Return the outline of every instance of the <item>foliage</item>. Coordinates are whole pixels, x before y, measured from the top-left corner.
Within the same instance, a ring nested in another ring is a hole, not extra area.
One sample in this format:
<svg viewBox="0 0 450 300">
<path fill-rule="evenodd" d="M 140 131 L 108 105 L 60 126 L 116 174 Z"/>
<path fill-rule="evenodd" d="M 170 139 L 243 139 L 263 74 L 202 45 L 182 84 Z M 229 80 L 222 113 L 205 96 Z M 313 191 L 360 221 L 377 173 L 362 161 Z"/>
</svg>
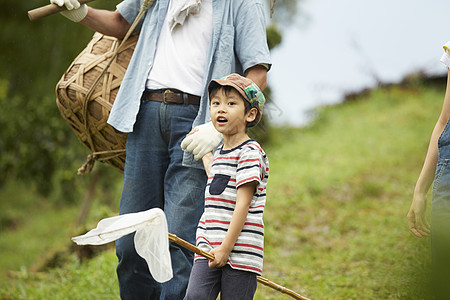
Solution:
<svg viewBox="0 0 450 300">
<path fill-rule="evenodd" d="M 292 0 L 276 0 L 274 7 L 274 12 L 272 17 L 274 22 L 281 24 L 286 27 L 291 26 L 295 21 L 299 17 L 303 17 L 303 14 L 299 14 L 300 7 L 302 7 L 298 4 L 304 1 Z M 270 2 L 269 0 L 266 2 Z"/>
<path fill-rule="evenodd" d="M 270 160 L 270 175 L 265 216 L 265 259 L 263 276 L 313 299 L 430 299 L 427 284 L 429 261 L 429 238 L 419 239 L 410 234 L 405 217 L 411 201 L 413 188 L 422 164 L 431 132 L 439 114 L 445 88 L 440 85 L 436 87 L 389 87 L 369 92 L 355 100 L 318 110 L 316 121 L 306 128 L 270 128 L 270 143 L 264 146 Z M 68 254 L 60 266 L 38 273 L 30 272 L 29 261 L 19 264 L 17 257 L 27 257 L 27 251 L 14 251 L 14 246 L 4 247 L 25 238 L 30 244 L 35 238 L 24 233 L 36 227 L 38 220 L 10 229 L 0 236 L 0 249 L 4 249 L 1 260 L 16 261 L 15 271 L 13 278 L 1 280 L 0 299 L 41 299 L 51 293 L 53 299 L 118 299 L 118 290 L 114 271 L 116 263 L 113 249 L 89 261 L 81 262 L 72 254 Z M 291 299 L 269 288 L 259 286 L 255 299 Z M 48 251 L 47 247 L 57 240 L 41 238 L 41 248 L 30 249 L 36 257 Z M 92 228 L 101 217 L 100 209 L 95 209 L 89 219 L 87 228 Z M 63 228 L 73 226 L 74 218 L 60 219 Z M 55 215 L 64 215 L 73 208 L 66 206 L 59 209 Z M 35 219 L 51 219 L 45 208 Z M 2 262 L 0 270 L 5 270 L 6 263 Z M 40 226 L 38 231 L 50 232 Z"/>
<path fill-rule="evenodd" d="M 276 23 L 273 23 L 268 26 L 266 31 L 269 49 L 272 49 L 278 45 L 281 44 L 282 40 L 282 35 L 279 30 L 278 25 L 277 27 Z"/>
<path fill-rule="evenodd" d="M 0 14 L 0 25 L 3 31 L 0 40 L 2 46 L 1 51 L 0 69 L 4 71 L 0 76 L 0 102 L 3 112 L 0 116 L 0 148 L 2 154 L 0 160 L 0 184 L 9 178 L 16 178 L 37 186 L 40 193 L 47 194 L 51 191 L 53 183 L 51 179 L 57 170 L 74 170 L 74 162 L 81 164 L 85 152 L 70 129 L 60 116 L 55 104 L 54 88 L 64 70 L 81 49 L 92 33 L 70 22 L 65 22 L 58 16 L 32 22 L 27 19 L 26 11 L 44 4 L 38 1 L 6 1 Z M 64 183 L 64 176 L 60 179 Z"/>
</svg>

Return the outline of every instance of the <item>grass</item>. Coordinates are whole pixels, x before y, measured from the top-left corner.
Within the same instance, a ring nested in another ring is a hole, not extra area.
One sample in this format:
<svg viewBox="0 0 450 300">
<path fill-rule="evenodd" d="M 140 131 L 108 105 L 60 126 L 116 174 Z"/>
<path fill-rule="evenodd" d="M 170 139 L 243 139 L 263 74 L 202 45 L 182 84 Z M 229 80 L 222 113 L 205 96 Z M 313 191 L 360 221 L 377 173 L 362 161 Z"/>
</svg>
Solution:
<svg viewBox="0 0 450 300">
<path fill-rule="evenodd" d="M 429 260 L 429 238 L 417 239 L 407 229 L 406 215 L 412 198 L 413 188 L 423 162 L 431 132 L 439 114 L 444 94 L 444 86 L 438 88 L 419 86 L 414 88 L 392 87 L 378 89 L 354 101 L 319 109 L 317 120 L 307 128 L 271 128 L 270 142 L 263 145 L 270 159 L 270 174 L 265 219 L 266 223 L 264 277 L 312 299 L 430 299 L 427 287 Z M 27 210 L 29 220 L 15 227 L 11 226 L 0 235 L 0 247 L 2 254 L 0 270 L 16 270 L 12 274 L 2 271 L 0 299 L 46 299 L 50 294 L 52 299 L 119 299 L 115 271 L 116 259 L 111 249 L 88 261 L 81 262 L 76 255 L 68 252 L 60 266 L 37 272 L 30 272 L 34 260 L 55 245 L 68 243 L 70 234 L 61 229 L 57 236 L 48 236 L 50 226 L 73 227 L 77 206 L 58 208 L 46 207 L 38 216 Z M 255 299 L 290 299 L 267 287 L 259 286 Z M 30 249 L 23 248 L 24 241 L 40 245 Z M 93 214 L 89 220 L 98 220 L 99 214 Z M 4 189 L 0 195 L 4 199 Z"/>
<path fill-rule="evenodd" d="M 75 207 L 65 207 L 59 210 L 57 206 L 52 206 L 41 197 L 37 197 L 33 189 L 27 189 L 23 185 L 16 183 L 11 183 L 2 189 L 1 198 L 1 217 L 0 217 L 2 228 L 0 242 L 0 251 L 2 254 L 2 259 L 0 259 L 0 270 L 18 270 L 18 268 L 25 266 L 31 266 L 38 261 L 46 253 L 53 251 L 62 247 L 66 238 L 69 233 L 67 227 L 60 227 L 59 224 L 64 223 L 72 218 L 74 213 L 76 212 Z M 5 283 L 6 272 L 0 272 L 0 282 Z M 60 213 L 54 213 L 57 209 Z"/>
<path fill-rule="evenodd" d="M 57 300 L 86 299 L 120 299 L 117 280 L 115 275 L 115 267 L 113 263 L 116 259 L 113 251 L 108 251 L 103 254 L 85 263 L 81 264 L 75 255 L 70 255 L 65 264 L 64 268 L 55 268 L 43 273 L 30 273 L 24 268 L 14 276 L 14 288 L 5 288 L 2 293 L 3 299 L 53 299 Z"/>
<path fill-rule="evenodd" d="M 304 290 L 306 295 L 316 299 L 424 299 L 425 287 L 419 284 L 429 263 L 427 254 L 429 241 L 415 239 L 407 230 L 406 217 L 415 181 L 419 173 L 433 125 L 439 113 L 443 92 L 430 89 L 413 90 L 398 88 L 375 90 L 370 95 L 355 102 L 349 102 L 336 106 L 323 108 L 316 123 L 309 128 L 298 130 L 293 129 L 279 130 L 273 135 L 277 140 L 266 150 L 270 157 L 272 174 L 265 217 L 269 228 L 265 242 L 270 250 L 266 256 L 266 272 L 280 274 L 273 279 L 283 281 L 287 278 L 296 278 L 285 283 L 296 290 Z"/>
</svg>

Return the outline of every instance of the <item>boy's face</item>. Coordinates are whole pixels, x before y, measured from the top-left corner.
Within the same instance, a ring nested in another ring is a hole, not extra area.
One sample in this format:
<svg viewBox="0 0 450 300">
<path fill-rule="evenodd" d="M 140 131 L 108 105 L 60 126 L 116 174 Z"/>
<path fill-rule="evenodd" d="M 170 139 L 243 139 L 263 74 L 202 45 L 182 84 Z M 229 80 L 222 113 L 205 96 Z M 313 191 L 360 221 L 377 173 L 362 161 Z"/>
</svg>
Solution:
<svg viewBox="0 0 450 300">
<path fill-rule="evenodd" d="M 256 116 L 256 108 L 252 108 L 246 114 L 244 100 L 240 94 L 234 89 L 232 89 L 226 94 L 224 88 L 220 88 L 210 100 L 210 108 L 211 120 L 216 129 L 224 135 L 232 135 L 240 133 L 245 133 L 246 131 L 247 122 L 253 121 Z"/>
</svg>

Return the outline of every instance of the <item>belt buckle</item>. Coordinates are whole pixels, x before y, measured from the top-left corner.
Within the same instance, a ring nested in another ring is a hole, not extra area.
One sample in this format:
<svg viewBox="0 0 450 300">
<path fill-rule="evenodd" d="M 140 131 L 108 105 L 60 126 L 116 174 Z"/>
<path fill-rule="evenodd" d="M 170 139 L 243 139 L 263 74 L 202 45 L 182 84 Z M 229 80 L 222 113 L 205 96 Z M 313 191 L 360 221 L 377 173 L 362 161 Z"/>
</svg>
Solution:
<svg viewBox="0 0 450 300">
<path fill-rule="evenodd" d="M 174 92 L 169 89 L 166 89 L 163 94 L 163 102 L 164 104 L 168 104 L 170 103 L 166 101 L 166 94 L 173 94 Z"/>
</svg>

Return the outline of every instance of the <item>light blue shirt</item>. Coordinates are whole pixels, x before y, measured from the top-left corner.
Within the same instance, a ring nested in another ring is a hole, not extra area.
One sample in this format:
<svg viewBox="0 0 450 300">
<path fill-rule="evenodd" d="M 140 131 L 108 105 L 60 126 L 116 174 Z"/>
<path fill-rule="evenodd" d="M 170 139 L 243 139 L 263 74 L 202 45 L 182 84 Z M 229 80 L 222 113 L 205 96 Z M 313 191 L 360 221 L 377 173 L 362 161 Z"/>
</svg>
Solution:
<svg viewBox="0 0 450 300">
<path fill-rule="evenodd" d="M 202 96 L 198 114 L 193 124 L 194 127 L 209 121 L 208 99 L 207 86 L 210 80 L 223 77 L 232 73 L 240 73 L 257 64 L 264 64 L 271 65 L 269 51 L 266 38 L 266 27 L 263 6 L 260 0 L 213 0 L 213 30 L 204 72 Z M 139 109 L 141 97 L 144 91 L 147 78 L 151 69 L 156 50 L 157 41 L 168 9 L 169 0 L 156 0 L 152 7 L 148 10 L 141 24 L 139 38 L 108 119 L 108 123 L 121 132 L 132 132 Z M 122 16 L 131 24 L 138 14 L 143 0 L 124 0 L 116 7 Z M 192 155 L 185 154 L 184 161 L 185 165 L 195 164 Z"/>
</svg>

